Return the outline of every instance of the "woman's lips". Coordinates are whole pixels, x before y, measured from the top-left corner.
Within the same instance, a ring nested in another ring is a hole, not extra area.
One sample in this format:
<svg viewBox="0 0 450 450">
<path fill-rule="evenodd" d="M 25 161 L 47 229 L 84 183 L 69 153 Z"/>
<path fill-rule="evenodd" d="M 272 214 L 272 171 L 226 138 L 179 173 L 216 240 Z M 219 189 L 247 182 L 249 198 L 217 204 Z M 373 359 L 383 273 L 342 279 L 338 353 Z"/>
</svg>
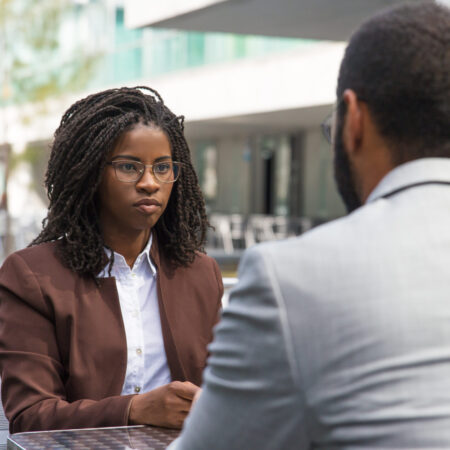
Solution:
<svg viewBox="0 0 450 450">
<path fill-rule="evenodd" d="M 154 213 L 161 208 L 161 204 L 157 201 L 152 199 L 143 199 L 133 205 L 134 206 L 140 211 L 145 214 L 150 214 Z"/>
<path fill-rule="evenodd" d="M 151 214 L 156 212 L 159 208 L 159 206 L 157 205 L 141 205 L 137 206 L 137 209 L 143 213 L 147 214 Z"/>
</svg>

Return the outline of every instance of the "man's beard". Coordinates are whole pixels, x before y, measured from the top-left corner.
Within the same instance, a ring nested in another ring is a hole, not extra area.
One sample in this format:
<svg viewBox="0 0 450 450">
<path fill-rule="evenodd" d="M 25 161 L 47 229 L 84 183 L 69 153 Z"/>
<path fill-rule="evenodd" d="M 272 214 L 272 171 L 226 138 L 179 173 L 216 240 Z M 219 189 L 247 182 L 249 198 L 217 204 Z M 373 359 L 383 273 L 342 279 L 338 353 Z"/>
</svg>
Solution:
<svg viewBox="0 0 450 450">
<path fill-rule="evenodd" d="M 348 214 L 362 205 L 361 201 L 357 193 L 355 179 L 348 156 L 345 150 L 342 137 L 342 121 L 338 120 L 334 145 L 334 175 L 338 190 L 339 193 L 346 207 Z"/>
</svg>

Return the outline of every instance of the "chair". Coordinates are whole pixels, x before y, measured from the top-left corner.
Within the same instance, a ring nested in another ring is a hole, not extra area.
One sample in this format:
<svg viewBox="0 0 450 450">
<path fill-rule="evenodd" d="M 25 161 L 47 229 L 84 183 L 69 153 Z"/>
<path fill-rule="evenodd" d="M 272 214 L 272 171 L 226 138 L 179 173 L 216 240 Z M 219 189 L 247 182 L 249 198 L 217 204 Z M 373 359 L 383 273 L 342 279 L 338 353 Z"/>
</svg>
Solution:
<svg viewBox="0 0 450 450">
<path fill-rule="evenodd" d="M 256 243 L 261 242 L 272 240 L 275 240 L 275 235 L 273 229 L 273 218 L 274 217 L 260 214 L 252 214 L 249 218 L 248 228 L 251 232 L 253 236 Z"/>
<path fill-rule="evenodd" d="M 234 249 L 229 218 L 228 216 L 220 214 L 215 214 L 210 216 L 209 220 L 211 225 L 215 228 L 214 238 L 214 242 L 209 243 L 209 246 L 216 248 L 223 248 L 226 253 L 232 253 Z"/>
<path fill-rule="evenodd" d="M 247 224 L 245 219 L 242 215 L 238 214 L 232 214 L 229 218 L 230 229 L 231 237 L 233 245 L 233 249 L 246 249 L 246 232 Z"/>
</svg>

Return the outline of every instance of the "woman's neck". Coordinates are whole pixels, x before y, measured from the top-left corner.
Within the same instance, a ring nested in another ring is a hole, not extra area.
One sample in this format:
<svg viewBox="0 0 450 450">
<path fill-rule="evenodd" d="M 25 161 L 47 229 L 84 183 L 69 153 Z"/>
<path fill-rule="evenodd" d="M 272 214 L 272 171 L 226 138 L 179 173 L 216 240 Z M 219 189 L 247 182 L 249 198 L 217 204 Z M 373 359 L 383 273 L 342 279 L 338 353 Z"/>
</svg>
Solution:
<svg viewBox="0 0 450 450">
<path fill-rule="evenodd" d="M 129 267 L 132 267 L 138 256 L 146 246 L 152 230 L 145 230 L 145 231 L 136 236 L 125 235 L 114 235 L 104 236 L 104 242 L 110 249 L 124 257 Z"/>
</svg>

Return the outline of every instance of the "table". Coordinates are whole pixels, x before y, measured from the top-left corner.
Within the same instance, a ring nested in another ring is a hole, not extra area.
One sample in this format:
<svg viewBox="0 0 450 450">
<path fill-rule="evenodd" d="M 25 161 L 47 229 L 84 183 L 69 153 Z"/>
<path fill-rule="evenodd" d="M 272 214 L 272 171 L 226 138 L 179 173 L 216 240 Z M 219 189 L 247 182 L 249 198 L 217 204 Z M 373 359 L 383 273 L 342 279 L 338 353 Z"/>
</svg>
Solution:
<svg viewBox="0 0 450 450">
<path fill-rule="evenodd" d="M 180 430 L 169 429 L 145 426 L 134 426 L 65 430 L 31 432 L 17 433 L 8 437 L 7 446 L 7 450 L 25 449 L 29 450 L 54 449 L 112 449 L 116 450 L 143 449 L 164 449 L 179 435 Z"/>
</svg>

